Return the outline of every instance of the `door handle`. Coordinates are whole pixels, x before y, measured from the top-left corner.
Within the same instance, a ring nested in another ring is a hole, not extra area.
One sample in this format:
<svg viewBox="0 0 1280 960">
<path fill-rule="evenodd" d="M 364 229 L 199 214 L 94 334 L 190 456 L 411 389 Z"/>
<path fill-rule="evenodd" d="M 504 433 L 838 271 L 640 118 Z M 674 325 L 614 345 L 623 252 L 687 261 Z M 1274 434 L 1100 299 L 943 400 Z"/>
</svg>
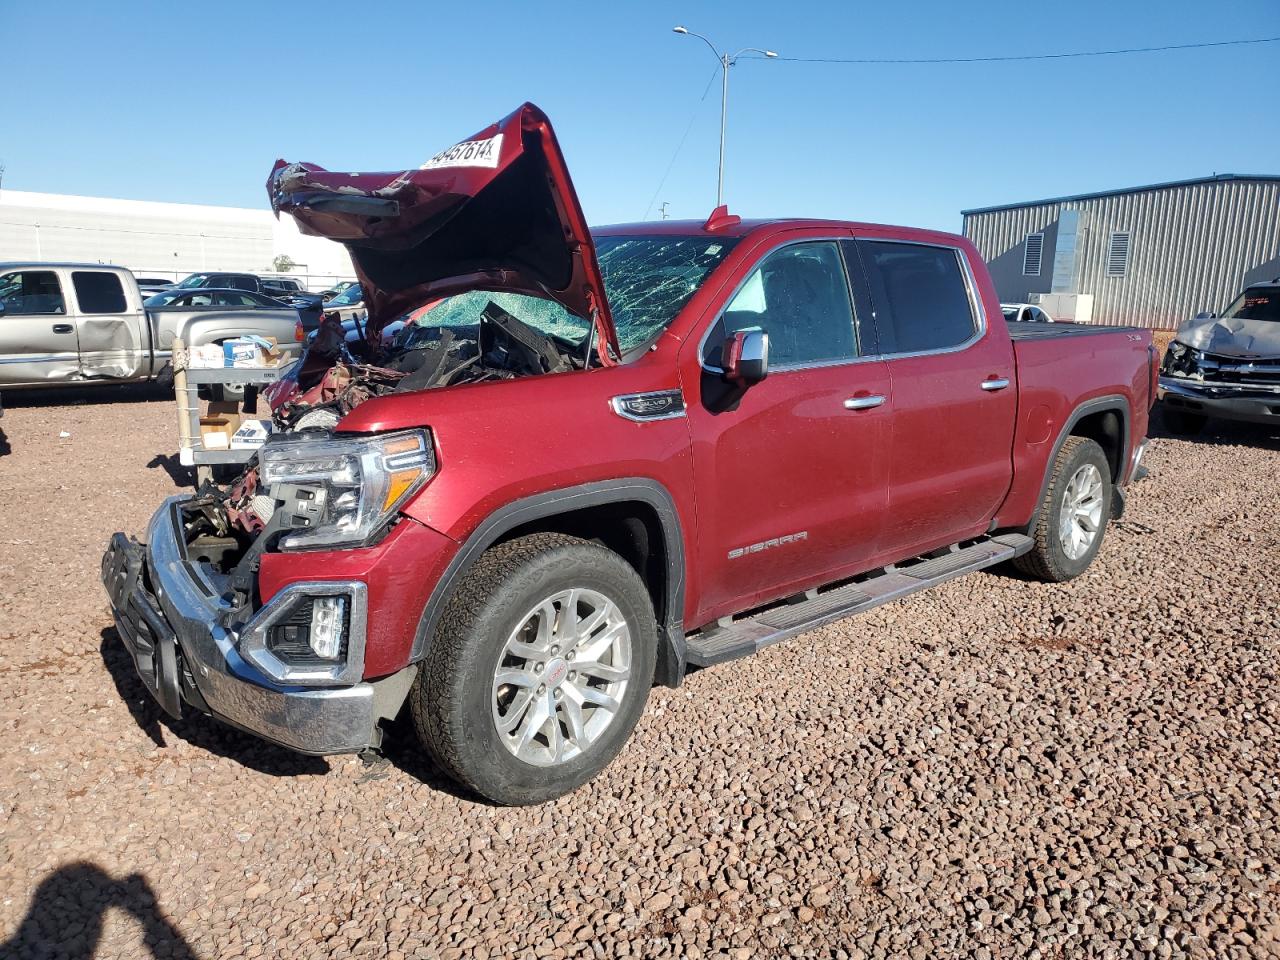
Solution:
<svg viewBox="0 0 1280 960">
<path fill-rule="evenodd" d="M 861 410 L 874 408 L 884 404 L 886 398 L 881 395 L 867 395 L 849 398 L 843 401 L 844 408 L 850 410 Z"/>
<path fill-rule="evenodd" d="M 73 325 L 65 323 L 52 324 L 52 332 L 58 334 L 68 334 L 74 331 Z"/>
<path fill-rule="evenodd" d="M 986 391 L 996 391 L 1004 389 L 1008 387 L 1010 383 L 1009 379 L 1005 378 L 994 378 L 985 380 L 981 384 L 981 388 Z"/>
</svg>

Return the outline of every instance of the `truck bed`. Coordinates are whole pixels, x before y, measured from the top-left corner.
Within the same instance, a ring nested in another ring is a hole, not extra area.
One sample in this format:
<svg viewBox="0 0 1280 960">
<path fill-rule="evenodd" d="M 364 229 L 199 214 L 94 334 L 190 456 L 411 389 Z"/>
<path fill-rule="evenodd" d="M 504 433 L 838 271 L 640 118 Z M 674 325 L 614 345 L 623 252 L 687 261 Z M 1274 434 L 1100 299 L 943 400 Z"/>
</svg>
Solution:
<svg viewBox="0 0 1280 960">
<path fill-rule="evenodd" d="M 997 519 L 1013 526 L 1031 516 L 1040 500 L 1045 464 L 1061 432 L 1069 426 L 1072 413 L 1095 402 L 1106 403 L 1121 399 L 1129 414 L 1122 439 L 1126 455 L 1147 432 L 1148 411 L 1154 399 L 1153 369 L 1149 351 L 1152 341 L 1152 331 L 1137 327 L 1065 323 L 1008 323 L 1016 360 L 1019 410 L 1012 453 L 1014 483 Z M 1120 474 L 1128 464 L 1121 463 Z"/>
<path fill-rule="evenodd" d="M 1092 336 L 1115 333 L 1143 333 L 1142 328 L 1122 325 L 1106 325 L 1084 324 L 1063 321 L 1053 323 L 1013 322 L 1007 324 L 1011 340 L 1016 341 L 1033 341 Z"/>
</svg>

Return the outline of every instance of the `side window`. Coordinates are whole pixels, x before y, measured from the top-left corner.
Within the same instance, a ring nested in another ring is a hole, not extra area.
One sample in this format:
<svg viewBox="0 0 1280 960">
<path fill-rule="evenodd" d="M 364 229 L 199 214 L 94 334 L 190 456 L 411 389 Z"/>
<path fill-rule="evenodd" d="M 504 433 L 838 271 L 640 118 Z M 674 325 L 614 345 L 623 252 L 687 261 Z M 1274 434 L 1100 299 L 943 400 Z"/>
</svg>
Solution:
<svg viewBox="0 0 1280 960">
<path fill-rule="evenodd" d="M 711 366 L 719 365 L 721 344 L 729 333 L 760 327 L 769 334 L 769 359 L 771 368 L 790 365 L 850 359 L 858 355 L 848 281 L 836 241 L 815 241 L 788 245 L 772 252 L 752 273 L 717 320 L 705 343 L 704 360 Z"/>
<path fill-rule="evenodd" d="M 227 286 L 237 289 L 246 290 L 254 290 L 259 285 L 253 278 L 245 276 L 235 276 L 228 279 Z"/>
<path fill-rule="evenodd" d="M 30 271 L 18 273 L 11 273 L 0 276 L 0 303 L 4 304 L 6 315 L 66 314 L 65 305 L 57 275 L 51 271 Z"/>
<path fill-rule="evenodd" d="M 117 314 L 126 311 L 125 295 L 119 277 L 114 273 L 77 271 L 72 273 L 72 278 L 80 311 L 85 314 Z"/>
<path fill-rule="evenodd" d="M 886 241 L 860 241 L 871 280 L 881 354 L 928 352 L 958 346 L 971 338 L 978 328 L 960 259 L 961 253 L 955 248 Z"/>
</svg>

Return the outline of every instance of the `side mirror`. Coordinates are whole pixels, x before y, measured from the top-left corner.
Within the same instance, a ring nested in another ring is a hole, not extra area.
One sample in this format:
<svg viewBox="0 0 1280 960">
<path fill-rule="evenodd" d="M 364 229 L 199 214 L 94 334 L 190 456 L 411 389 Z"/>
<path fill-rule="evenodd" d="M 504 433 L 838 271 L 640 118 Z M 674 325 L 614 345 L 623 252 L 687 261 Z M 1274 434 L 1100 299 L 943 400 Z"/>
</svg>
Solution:
<svg viewBox="0 0 1280 960">
<path fill-rule="evenodd" d="M 745 387 L 758 383 L 768 375 L 769 338 L 766 332 L 757 328 L 738 331 L 727 337 L 722 346 L 721 363 L 724 380 Z"/>
<path fill-rule="evenodd" d="M 1209 311 L 1202 311 L 1195 316 L 1195 320 L 1204 320 L 1211 319 L 1216 317 L 1216 313 Z"/>
</svg>

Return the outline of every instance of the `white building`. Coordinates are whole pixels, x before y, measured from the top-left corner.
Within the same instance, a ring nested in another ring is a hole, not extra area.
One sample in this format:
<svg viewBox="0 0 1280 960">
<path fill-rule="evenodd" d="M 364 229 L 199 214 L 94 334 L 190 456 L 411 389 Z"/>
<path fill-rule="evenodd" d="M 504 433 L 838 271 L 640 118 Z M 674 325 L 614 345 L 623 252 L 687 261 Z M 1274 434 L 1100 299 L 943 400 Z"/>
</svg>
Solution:
<svg viewBox="0 0 1280 960">
<path fill-rule="evenodd" d="M 277 257 L 287 256 L 295 265 L 284 273 L 300 278 L 309 288 L 319 289 L 338 279 L 354 279 L 350 257 L 342 245 L 327 239 L 301 235 L 292 217 L 283 213 L 278 221 L 270 210 L 48 194 L 0 189 L 0 261 L 68 261 L 109 263 L 127 267 L 139 276 L 179 279 L 193 272 L 209 270 L 277 274 L 273 264 Z"/>
</svg>

